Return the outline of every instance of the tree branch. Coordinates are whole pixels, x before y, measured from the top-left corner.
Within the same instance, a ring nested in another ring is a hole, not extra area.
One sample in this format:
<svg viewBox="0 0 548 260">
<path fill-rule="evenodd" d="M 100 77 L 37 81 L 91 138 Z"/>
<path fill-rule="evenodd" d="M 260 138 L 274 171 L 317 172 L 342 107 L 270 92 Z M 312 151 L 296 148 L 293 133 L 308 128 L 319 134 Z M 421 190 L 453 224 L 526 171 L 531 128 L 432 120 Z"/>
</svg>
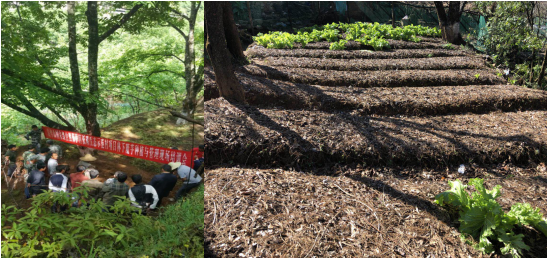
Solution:
<svg viewBox="0 0 548 260">
<path fill-rule="evenodd" d="M 58 111 L 51 107 L 48 103 L 44 103 L 45 106 L 53 113 L 62 121 L 69 127 L 71 128 L 75 128 L 74 126 L 63 117 L 62 117 Z"/>
<path fill-rule="evenodd" d="M 154 74 L 165 72 L 169 72 L 179 76 L 184 77 L 184 74 L 177 72 L 165 69 L 166 70 L 158 70 L 150 72 L 147 77 L 148 78 Z"/>
<path fill-rule="evenodd" d="M 178 112 L 174 111 L 169 111 L 173 116 L 181 118 L 186 120 L 190 122 L 192 122 L 198 124 L 202 126 L 204 126 L 204 123 L 196 120 L 194 119 L 184 115 Z"/>
<path fill-rule="evenodd" d="M 163 106 L 157 103 L 156 104 L 151 102 L 147 100 L 142 99 L 133 95 L 122 92 L 121 91 L 111 90 L 111 91 L 119 93 L 127 96 L 132 97 L 136 99 L 152 105 L 162 108 L 171 109 L 169 110 L 173 109 L 173 107 Z"/>
<path fill-rule="evenodd" d="M 31 80 L 25 79 L 18 75 L 17 75 L 12 71 L 8 69 L 1 69 L 2 73 L 14 78 L 16 78 L 22 81 L 31 83 L 35 86 L 42 89 L 60 96 L 67 98 L 69 103 L 75 105 L 77 104 L 73 101 L 75 97 L 64 92 L 56 90 L 49 86 L 43 83 L 36 80 Z"/>
<path fill-rule="evenodd" d="M 138 10 L 140 8 L 144 5 L 141 4 L 137 4 L 139 5 L 135 5 L 129 12 L 125 14 L 119 22 L 113 26 L 99 37 L 99 43 L 100 43 L 107 38 L 117 30 L 129 20 Z"/>
<path fill-rule="evenodd" d="M 177 14 L 188 21 L 189 20 L 190 20 L 189 16 L 186 15 L 173 8 L 170 7 L 171 11 Z"/>
<path fill-rule="evenodd" d="M 168 20 L 168 24 L 178 32 L 182 35 L 185 40 L 188 41 L 188 36 L 180 29 L 176 26 L 170 22 Z"/>
</svg>

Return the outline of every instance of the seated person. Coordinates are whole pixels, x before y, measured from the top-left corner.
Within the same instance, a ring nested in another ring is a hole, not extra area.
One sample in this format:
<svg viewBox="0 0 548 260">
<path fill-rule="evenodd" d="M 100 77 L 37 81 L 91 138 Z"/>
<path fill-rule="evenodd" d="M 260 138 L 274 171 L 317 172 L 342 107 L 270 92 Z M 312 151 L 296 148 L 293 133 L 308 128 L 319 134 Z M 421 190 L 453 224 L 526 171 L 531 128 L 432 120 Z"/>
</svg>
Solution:
<svg viewBox="0 0 548 260">
<path fill-rule="evenodd" d="M 90 179 L 82 181 L 81 185 L 89 188 L 88 191 L 88 199 L 96 199 L 96 200 L 100 198 L 99 195 L 102 190 L 104 184 L 97 179 L 98 175 L 99 177 L 99 172 L 95 169 L 89 169 L 89 171 Z"/>
<path fill-rule="evenodd" d="M 142 183 L 142 177 L 139 173 L 132 176 L 132 179 L 135 184 L 135 186 L 130 189 L 128 193 L 130 200 L 134 202 L 133 205 L 143 209 L 143 214 L 151 210 L 155 209 L 159 199 L 158 195 L 155 189 L 151 185 L 147 185 Z"/>
<path fill-rule="evenodd" d="M 114 182 L 108 184 L 104 184 L 100 193 L 98 197 L 102 197 L 103 201 L 108 207 L 112 207 L 118 199 L 113 196 L 123 196 L 127 197 L 128 195 L 129 186 L 125 182 L 127 178 L 127 174 L 121 172 L 117 174 L 117 177 Z"/>
</svg>

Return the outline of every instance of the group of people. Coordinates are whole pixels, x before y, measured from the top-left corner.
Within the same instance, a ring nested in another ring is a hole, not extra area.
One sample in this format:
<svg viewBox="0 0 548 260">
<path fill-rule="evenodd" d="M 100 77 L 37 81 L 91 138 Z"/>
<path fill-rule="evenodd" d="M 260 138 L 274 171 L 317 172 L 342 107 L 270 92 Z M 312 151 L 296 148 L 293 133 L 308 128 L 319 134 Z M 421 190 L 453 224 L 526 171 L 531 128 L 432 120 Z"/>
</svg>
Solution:
<svg viewBox="0 0 548 260">
<path fill-rule="evenodd" d="M 62 157 L 62 149 L 51 140 L 46 141 L 47 147 L 40 148 L 41 132 L 36 126 L 32 126 L 33 130 L 25 137 L 32 137 L 28 150 L 23 153 L 22 160 L 16 161 L 16 154 L 17 146 L 9 145 L 5 157 L 8 167 L 8 176 L 22 178 L 26 181 L 25 193 L 28 198 L 33 197 L 49 189 L 55 192 L 64 192 L 75 200 L 79 197 L 74 191 L 77 187 L 84 186 L 88 187 L 88 196 L 85 201 L 92 199 L 102 200 L 108 208 L 112 207 L 117 200 L 117 196 L 127 197 L 132 201 L 132 205 L 141 209 L 144 214 L 148 213 L 162 203 L 162 199 L 169 196 L 179 178 L 183 183 L 171 201 L 177 200 L 184 196 L 193 188 L 199 185 L 202 180 L 201 176 L 197 173 L 198 169 L 203 163 L 203 145 L 192 152 L 198 155 L 193 163 L 193 168 L 183 165 L 179 162 L 171 162 L 162 166 L 160 174 L 155 175 L 148 184 L 143 184 L 143 178 L 139 173 L 130 176 L 135 185 L 131 188 L 125 183 L 128 178 L 127 174 L 121 171 L 116 171 L 111 178 L 102 183 L 98 178 L 100 172 L 90 163 L 96 160 L 90 153 L 80 158 L 80 162 L 76 166 L 76 171 L 70 174 L 70 166 L 58 164 L 58 160 Z M 69 205 L 52 205 L 52 212 L 64 211 Z M 75 207 L 80 206 L 77 199 L 71 206 Z"/>
</svg>

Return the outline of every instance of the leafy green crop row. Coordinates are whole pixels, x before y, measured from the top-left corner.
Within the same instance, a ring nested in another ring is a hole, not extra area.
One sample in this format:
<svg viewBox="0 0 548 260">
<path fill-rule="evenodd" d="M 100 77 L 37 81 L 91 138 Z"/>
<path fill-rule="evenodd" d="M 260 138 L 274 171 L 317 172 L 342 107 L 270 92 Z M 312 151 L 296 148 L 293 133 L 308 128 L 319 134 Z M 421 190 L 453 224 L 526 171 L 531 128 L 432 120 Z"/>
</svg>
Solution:
<svg viewBox="0 0 548 260">
<path fill-rule="evenodd" d="M 271 32 L 267 34 L 260 33 L 253 37 L 254 41 L 263 47 L 279 49 L 284 48 L 294 48 L 294 43 L 300 43 L 303 48 L 310 42 L 326 41 L 331 42 L 330 50 L 341 50 L 345 48 L 344 44 L 349 41 L 355 41 L 365 46 L 372 46 L 375 50 L 379 50 L 390 47 L 386 39 L 402 40 L 407 41 L 420 42 L 421 40 L 418 36 L 436 37 L 441 35 L 441 31 L 436 28 L 431 28 L 418 25 L 412 25 L 394 28 L 390 25 L 384 25 L 377 23 L 372 24 L 370 23 L 357 22 L 352 24 L 342 23 L 334 23 L 321 26 L 315 25 L 311 27 L 305 27 L 297 30 L 297 34 L 292 34 L 285 32 Z"/>
<path fill-rule="evenodd" d="M 545 235 L 547 231 L 547 224 L 539 209 L 533 209 L 530 204 L 517 203 L 512 206 L 510 212 L 506 213 L 495 199 L 501 196 L 501 186 L 498 185 L 491 190 L 487 190 L 483 185 L 483 179 L 475 178 L 469 180 L 469 185 L 474 186 L 476 191 L 470 197 L 466 190 L 467 185 L 463 185 L 459 180 L 454 181 L 449 181 L 450 190 L 441 193 L 436 196 L 435 202 L 441 206 L 446 206 L 459 212 L 459 217 L 461 237 L 465 240 L 465 234 L 469 234 L 479 242 L 473 246 L 484 253 L 490 253 L 494 251 L 492 242 L 497 240 L 505 245 L 500 252 L 506 254 L 510 254 L 514 257 L 520 257 L 523 250 L 529 250 L 530 248 L 523 241 L 524 234 L 516 234 L 511 230 L 517 225 L 528 225 L 540 231 Z"/>
</svg>

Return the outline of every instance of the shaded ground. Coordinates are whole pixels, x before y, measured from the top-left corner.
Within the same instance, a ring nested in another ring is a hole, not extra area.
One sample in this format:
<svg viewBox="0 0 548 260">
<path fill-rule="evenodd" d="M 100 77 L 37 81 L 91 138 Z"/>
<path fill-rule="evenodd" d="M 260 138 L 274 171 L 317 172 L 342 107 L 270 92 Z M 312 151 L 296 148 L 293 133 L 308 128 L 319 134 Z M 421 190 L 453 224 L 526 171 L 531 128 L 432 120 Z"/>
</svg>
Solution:
<svg viewBox="0 0 548 260">
<path fill-rule="evenodd" d="M 497 200 L 507 212 L 515 202 L 529 203 L 546 217 L 547 198 L 546 169 L 546 91 L 538 91 L 509 85 L 485 62 L 485 58 L 456 46 L 447 46 L 437 38 L 420 43 L 391 42 L 393 50 L 372 52 L 350 42 L 349 50 L 331 51 L 327 42 L 310 44 L 306 49 L 267 49 L 252 43 L 245 52 L 251 64 L 239 67 L 235 73 L 244 88 L 248 105 L 235 104 L 219 98 L 213 70 L 206 67 L 205 85 L 206 141 L 206 191 L 205 196 L 206 256 L 226 257 L 505 257 L 498 251 L 490 255 L 483 255 L 461 240 L 456 218 L 434 203 L 434 195 L 449 189 L 448 180 L 482 177 L 488 189 L 501 184 L 503 196 Z M 546 236 L 525 226 L 514 231 L 525 235 L 524 242 L 532 247 L 524 257 L 546 257 Z M 466 164 L 466 175 L 457 174 L 459 164 Z"/>
<path fill-rule="evenodd" d="M 220 168 L 207 171 L 205 201 L 206 238 L 211 243 L 210 254 L 228 257 L 284 257 L 288 258 L 307 257 L 412 257 L 420 258 L 469 257 L 493 257 L 497 254 L 483 255 L 461 240 L 457 222 L 453 221 L 446 212 L 433 203 L 434 196 L 448 189 L 447 180 L 481 177 L 485 179 L 486 186 L 491 189 L 496 185 L 502 185 L 503 196 L 499 200 L 504 210 L 508 211 L 514 202 L 527 202 L 541 209 L 542 214 L 546 214 L 546 174 L 544 165 L 534 168 L 521 168 L 508 165 L 500 165 L 489 168 L 477 168 L 465 175 L 450 174 L 455 171 L 437 171 L 417 169 L 373 168 L 350 168 L 320 169 L 314 172 L 299 172 L 276 169 Z M 538 244 L 544 235 L 532 232 L 537 238 L 525 241 L 534 249 L 524 257 L 546 257 L 546 242 Z"/>
<path fill-rule="evenodd" d="M 168 111 L 158 110 L 139 114 L 117 122 L 102 130 L 102 137 L 156 146 L 165 147 L 177 146 L 181 150 L 190 150 L 192 145 L 192 124 L 187 124 L 180 127 L 174 123 L 176 119 L 169 115 Z M 97 160 L 92 163 L 98 169 L 100 174 L 98 178 L 102 181 L 112 177 L 115 172 L 119 170 L 128 174 L 128 180 L 125 182 L 132 187 L 134 184 L 130 177 L 135 174 L 141 174 L 143 177 L 143 182 L 148 183 L 155 175 L 160 173 L 161 164 L 158 163 L 102 151 L 98 151 L 96 156 Z M 2 178 L 2 202 L 10 205 L 17 204 L 21 207 L 26 208 L 30 206 L 31 201 L 24 198 L 24 182 L 22 179 L 18 181 L 12 180 L 12 184 L 17 183 L 13 192 L 13 198 L 8 192 L 4 178 Z M 74 172 L 76 165 L 79 161 L 80 154 L 75 145 L 54 141 L 64 149 L 64 158 L 59 160 L 59 164 L 66 164 L 71 166 L 71 172 Z M 196 125 L 195 132 L 195 147 L 203 143 L 203 127 Z M 176 192 L 183 183 L 179 180 L 169 197 L 174 198 Z M 18 149 L 18 156 L 22 156 L 26 148 L 22 147 Z M 162 205 L 164 206 L 172 203 L 168 199 L 164 199 Z M 203 112 L 199 111 L 198 118 L 203 117 Z"/>
</svg>

